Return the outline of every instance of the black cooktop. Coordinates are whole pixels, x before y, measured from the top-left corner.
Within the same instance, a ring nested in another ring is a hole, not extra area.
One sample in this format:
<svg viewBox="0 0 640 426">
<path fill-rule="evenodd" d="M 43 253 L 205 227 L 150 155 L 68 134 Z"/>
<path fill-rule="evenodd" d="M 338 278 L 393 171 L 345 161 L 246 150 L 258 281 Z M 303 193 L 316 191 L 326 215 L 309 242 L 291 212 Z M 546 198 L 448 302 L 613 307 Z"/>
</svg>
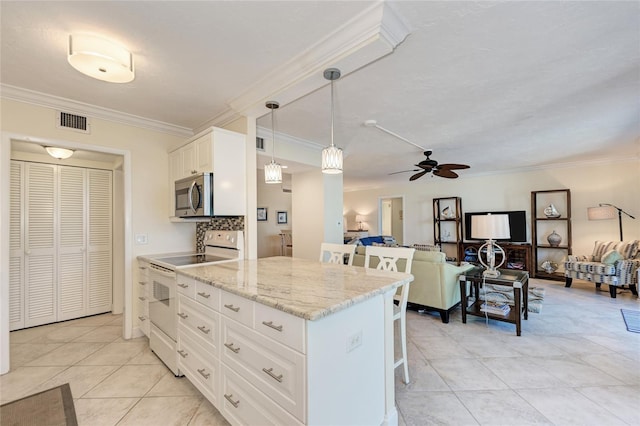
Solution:
<svg viewBox="0 0 640 426">
<path fill-rule="evenodd" d="M 206 254 L 193 254 L 191 255 L 187 255 L 172 257 L 163 258 L 157 259 L 157 261 L 172 265 L 178 267 L 178 266 L 193 265 L 203 263 L 215 262 L 219 261 L 230 260 L 227 258 Z"/>
</svg>

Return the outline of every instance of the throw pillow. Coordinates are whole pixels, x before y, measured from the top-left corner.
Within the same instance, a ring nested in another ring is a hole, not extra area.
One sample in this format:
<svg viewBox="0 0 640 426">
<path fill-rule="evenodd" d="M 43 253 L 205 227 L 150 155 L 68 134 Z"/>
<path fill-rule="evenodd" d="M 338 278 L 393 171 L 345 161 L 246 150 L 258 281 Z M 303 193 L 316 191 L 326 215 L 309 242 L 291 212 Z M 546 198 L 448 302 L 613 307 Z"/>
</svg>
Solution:
<svg viewBox="0 0 640 426">
<path fill-rule="evenodd" d="M 617 251 L 615 250 L 610 250 L 608 251 L 602 255 L 601 262 L 605 264 L 611 265 L 615 264 L 616 261 L 623 259 L 622 255 Z"/>
</svg>

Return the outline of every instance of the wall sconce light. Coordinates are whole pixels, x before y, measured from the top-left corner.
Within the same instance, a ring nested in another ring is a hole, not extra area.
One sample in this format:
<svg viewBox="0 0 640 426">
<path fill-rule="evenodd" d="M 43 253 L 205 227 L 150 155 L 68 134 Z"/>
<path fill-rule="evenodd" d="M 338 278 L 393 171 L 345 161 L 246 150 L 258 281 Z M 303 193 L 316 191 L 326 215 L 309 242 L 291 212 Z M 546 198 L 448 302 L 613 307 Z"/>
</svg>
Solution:
<svg viewBox="0 0 640 426">
<path fill-rule="evenodd" d="M 337 174 L 342 173 L 343 167 L 343 150 L 335 146 L 334 141 L 334 81 L 340 78 L 341 74 L 337 68 L 328 68 L 323 72 L 324 78 L 331 81 L 331 145 L 323 149 L 322 154 L 322 172 L 328 174 Z"/>
<path fill-rule="evenodd" d="M 77 70 L 86 75 L 103 81 L 115 83 L 126 83 L 132 81 L 135 77 L 133 59 L 132 55 L 129 51 L 118 45 L 110 41 L 95 36 L 78 34 L 69 36 L 68 55 L 68 62 Z"/>
<path fill-rule="evenodd" d="M 74 150 L 63 148 L 47 146 L 45 149 L 49 155 L 57 159 L 66 159 L 72 156 L 74 152 Z"/>
</svg>

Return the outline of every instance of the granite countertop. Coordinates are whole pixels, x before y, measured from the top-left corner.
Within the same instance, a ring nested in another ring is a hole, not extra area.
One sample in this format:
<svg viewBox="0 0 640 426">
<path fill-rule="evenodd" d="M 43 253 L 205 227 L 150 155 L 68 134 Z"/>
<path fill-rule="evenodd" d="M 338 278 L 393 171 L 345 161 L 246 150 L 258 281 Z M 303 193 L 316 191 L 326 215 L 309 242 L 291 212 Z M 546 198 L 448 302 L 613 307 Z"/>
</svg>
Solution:
<svg viewBox="0 0 640 426">
<path fill-rule="evenodd" d="M 367 299 L 394 289 L 413 280 L 413 275 L 404 273 L 380 271 L 361 267 L 341 265 L 288 257 L 271 257 L 254 260 L 244 260 L 211 265 L 183 267 L 177 272 L 229 292 L 308 320 L 317 320 Z"/>
</svg>

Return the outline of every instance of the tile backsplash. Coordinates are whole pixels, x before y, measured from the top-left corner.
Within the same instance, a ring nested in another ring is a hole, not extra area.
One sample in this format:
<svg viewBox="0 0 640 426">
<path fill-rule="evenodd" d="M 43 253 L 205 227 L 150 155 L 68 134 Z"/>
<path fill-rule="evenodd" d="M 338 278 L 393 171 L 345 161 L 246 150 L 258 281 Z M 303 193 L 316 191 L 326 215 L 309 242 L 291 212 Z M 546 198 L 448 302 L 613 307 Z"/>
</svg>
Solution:
<svg viewBox="0 0 640 426">
<path fill-rule="evenodd" d="M 196 225 L 196 248 L 198 253 L 204 252 L 204 238 L 206 230 L 239 230 L 244 231 L 244 216 L 222 216 L 220 217 L 214 217 L 208 222 L 198 222 Z"/>
</svg>

